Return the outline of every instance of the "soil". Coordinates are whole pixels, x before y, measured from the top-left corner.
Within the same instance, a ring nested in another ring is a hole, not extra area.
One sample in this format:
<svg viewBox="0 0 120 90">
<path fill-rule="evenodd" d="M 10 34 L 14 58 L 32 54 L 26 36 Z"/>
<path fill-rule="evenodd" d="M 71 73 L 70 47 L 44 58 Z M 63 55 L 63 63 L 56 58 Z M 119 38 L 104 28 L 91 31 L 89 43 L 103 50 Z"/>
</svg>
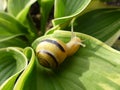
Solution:
<svg viewBox="0 0 120 90">
<path fill-rule="evenodd" d="M 41 17 L 40 12 L 40 7 L 38 2 L 35 2 L 31 7 L 30 11 L 30 15 L 32 18 L 33 22 L 34 22 L 37 29 L 40 30 L 40 21 Z M 52 27 L 52 25 L 51 21 L 54 17 L 54 7 L 53 7 L 48 18 L 48 20 L 46 24 L 46 28 L 47 30 Z"/>
</svg>

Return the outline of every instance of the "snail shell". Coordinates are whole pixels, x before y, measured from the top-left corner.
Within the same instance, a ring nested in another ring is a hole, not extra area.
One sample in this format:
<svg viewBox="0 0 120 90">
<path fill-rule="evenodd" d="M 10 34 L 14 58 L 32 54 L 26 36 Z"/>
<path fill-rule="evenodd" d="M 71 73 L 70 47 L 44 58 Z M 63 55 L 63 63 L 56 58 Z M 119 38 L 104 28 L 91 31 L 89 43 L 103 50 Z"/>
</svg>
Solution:
<svg viewBox="0 0 120 90">
<path fill-rule="evenodd" d="M 73 37 L 67 44 L 59 40 L 54 38 L 46 39 L 40 42 L 37 47 L 36 50 L 37 55 L 39 62 L 42 66 L 44 66 L 48 68 L 55 68 L 59 66 L 65 59 L 67 56 L 71 56 L 72 55 L 79 49 L 80 45 L 84 45 L 81 43 L 81 39 L 77 37 Z"/>
</svg>

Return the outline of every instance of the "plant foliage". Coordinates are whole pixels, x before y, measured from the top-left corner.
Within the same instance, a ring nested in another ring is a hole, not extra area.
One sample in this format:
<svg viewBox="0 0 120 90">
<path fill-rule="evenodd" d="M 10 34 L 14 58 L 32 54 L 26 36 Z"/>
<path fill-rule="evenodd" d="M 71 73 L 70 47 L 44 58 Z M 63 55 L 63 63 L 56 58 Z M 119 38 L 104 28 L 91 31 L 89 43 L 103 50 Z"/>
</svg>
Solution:
<svg viewBox="0 0 120 90">
<path fill-rule="evenodd" d="M 100 0 L 42 0 L 8 0 L 7 10 L 2 9 L 0 12 L 0 90 L 119 90 L 120 88 L 120 51 L 116 50 L 111 47 L 115 41 L 116 41 L 120 34 L 120 10 L 119 6 L 112 7 L 106 4 L 106 5 Z M 66 43 L 70 41 L 71 37 L 71 24 L 74 19 L 73 27 L 74 25 L 74 34 L 82 40 L 86 47 L 81 46 L 77 52 L 73 56 L 67 57 L 63 63 L 59 67 L 54 70 L 46 68 L 40 65 L 37 58 L 35 50 L 37 46 L 40 42 L 46 38 L 55 38 L 60 40 Z M 31 12 L 31 6 L 37 2 L 39 5 L 39 11 L 40 27 L 39 29 L 35 27 L 35 23 L 30 12 Z M 53 24 L 51 29 L 47 30 L 46 29 L 49 24 Z M 97 9 L 93 9 L 95 5 L 99 5 L 97 4 L 101 5 Z M 50 14 L 54 12 L 54 15 Z M 93 4 L 94 1 L 94 6 Z"/>
</svg>

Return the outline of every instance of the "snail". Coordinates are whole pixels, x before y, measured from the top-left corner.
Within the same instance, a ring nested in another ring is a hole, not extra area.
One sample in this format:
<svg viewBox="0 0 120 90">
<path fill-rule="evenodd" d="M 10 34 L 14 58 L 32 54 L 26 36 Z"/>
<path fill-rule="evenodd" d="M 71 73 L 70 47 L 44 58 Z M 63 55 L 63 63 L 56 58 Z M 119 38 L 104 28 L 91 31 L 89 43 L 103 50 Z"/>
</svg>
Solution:
<svg viewBox="0 0 120 90">
<path fill-rule="evenodd" d="M 72 35 L 71 39 L 68 43 L 64 43 L 64 42 L 55 38 L 48 38 L 41 41 L 38 45 L 36 49 L 36 53 L 38 58 L 39 63 L 43 66 L 49 68 L 56 68 L 64 61 L 66 57 L 70 56 L 77 52 L 78 48 L 79 50 L 80 45 L 84 47 L 86 45 L 82 44 L 82 43 L 81 39 L 73 34 L 73 29 L 71 29 Z"/>
</svg>

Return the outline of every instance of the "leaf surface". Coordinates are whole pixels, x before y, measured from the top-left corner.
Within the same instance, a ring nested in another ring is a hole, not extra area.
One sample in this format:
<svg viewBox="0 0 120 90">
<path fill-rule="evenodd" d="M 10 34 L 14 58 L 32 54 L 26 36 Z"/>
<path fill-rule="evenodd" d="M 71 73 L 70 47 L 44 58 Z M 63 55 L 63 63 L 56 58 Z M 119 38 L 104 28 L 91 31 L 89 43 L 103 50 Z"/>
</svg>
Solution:
<svg viewBox="0 0 120 90">
<path fill-rule="evenodd" d="M 88 12 L 82 15 L 75 20 L 74 25 L 74 31 L 75 31 L 87 34 L 92 36 L 96 38 L 101 40 L 101 41 L 105 42 L 109 45 L 111 46 L 116 40 L 119 37 L 120 33 L 120 9 L 114 8 L 110 9 L 99 9 Z M 68 30 L 70 30 L 70 28 L 65 28 Z"/>
<path fill-rule="evenodd" d="M 28 66 L 26 68 L 23 72 L 17 81 L 14 88 L 14 90 L 26 90 L 26 89 L 29 89 L 30 90 L 30 89 L 37 90 L 35 89 L 35 86 L 34 86 L 34 88 L 33 87 L 28 87 L 29 84 L 28 83 L 29 83 L 29 80 L 33 79 L 30 76 L 32 71 L 34 72 L 33 69 L 35 65 L 35 62 L 37 62 L 35 61 L 36 59 L 33 49 L 29 47 L 27 47 L 24 49 L 24 53 L 28 60 L 29 60 L 29 63 Z M 33 83 L 34 85 L 36 85 Z M 27 87 L 27 88 L 24 88 Z M 35 74 L 35 73 L 34 73 Z M 31 78 L 31 79 L 30 78 Z"/>
<path fill-rule="evenodd" d="M 0 90 L 9 90 L 7 89 L 12 90 L 14 86 L 14 84 L 15 82 L 20 73 L 24 70 L 27 65 L 27 59 L 22 52 L 12 47 L 7 47 L 9 48 L 4 48 L 0 49 Z"/>
<path fill-rule="evenodd" d="M 22 22 L 24 21 L 26 17 L 31 6 L 36 0 L 8 0 L 8 12 L 10 13 Z"/>
<path fill-rule="evenodd" d="M 80 47 L 78 51 L 73 56 L 69 57 L 62 63 L 58 69 L 54 70 L 47 69 L 43 67 L 37 62 L 35 61 L 37 64 L 35 65 L 31 65 L 34 67 L 31 74 L 29 74 L 29 79 L 28 77 L 25 83 L 26 84 L 23 88 L 26 90 L 35 90 L 33 89 L 40 90 L 38 89 L 45 90 L 64 90 L 62 89 L 69 90 L 108 90 L 112 89 L 115 90 L 119 90 L 120 86 L 119 82 L 120 78 L 120 52 L 117 51 L 108 46 L 102 42 L 88 35 L 87 35 L 80 33 L 76 33 L 77 36 L 81 38 L 81 39 L 85 41 L 83 43 L 87 46 L 85 47 Z M 34 49 L 40 41 L 46 38 L 50 38 L 52 37 L 57 38 L 65 42 L 65 43 L 69 41 L 71 37 L 71 32 L 57 30 L 52 34 L 41 37 L 36 40 L 35 41 L 32 45 Z"/>
<path fill-rule="evenodd" d="M 92 0 L 70 0 L 72 1 L 66 0 L 55 0 L 55 8 L 54 15 L 55 19 L 52 21 L 54 26 L 61 24 L 65 24 L 65 23 L 70 21 L 68 20 L 70 20 L 80 14 L 87 6 L 90 2 Z"/>
<path fill-rule="evenodd" d="M 0 42 L 14 38 L 20 36 L 24 36 L 22 35 L 28 34 L 27 28 L 19 22 L 14 18 L 8 14 L 4 13 L 1 12 L 0 15 Z"/>
</svg>

